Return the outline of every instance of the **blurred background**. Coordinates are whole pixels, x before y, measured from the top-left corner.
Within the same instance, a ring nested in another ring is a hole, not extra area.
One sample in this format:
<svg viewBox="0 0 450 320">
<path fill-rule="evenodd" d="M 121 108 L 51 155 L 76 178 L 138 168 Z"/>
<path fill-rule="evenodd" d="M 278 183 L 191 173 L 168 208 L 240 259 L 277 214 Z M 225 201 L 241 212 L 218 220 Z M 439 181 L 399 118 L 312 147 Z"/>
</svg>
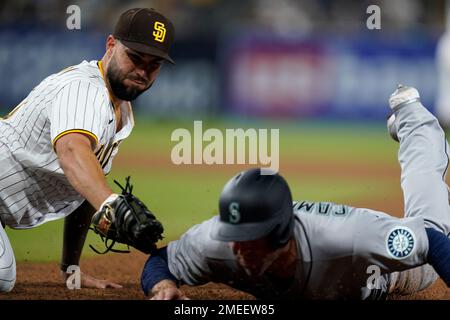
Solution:
<svg viewBox="0 0 450 320">
<path fill-rule="evenodd" d="M 291 185 L 294 199 L 321 200 L 374 208 L 399 216 L 403 215 L 403 200 L 399 182 L 399 168 L 396 156 L 397 144 L 389 139 L 384 125 L 388 111 L 387 99 L 398 83 L 417 86 L 425 105 L 435 113 L 439 104 L 450 115 L 450 98 L 446 99 L 445 77 L 450 75 L 450 54 L 444 43 L 446 27 L 446 0 L 382 0 L 360 1 L 318 0 L 155 0 L 151 1 L 49 0 L 1 0 L 0 8 L 0 113 L 5 114 L 20 102 L 44 77 L 83 60 L 98 60 L 104 55 L 106 37 L 111 33 L 120 14 L 131 7 L 152 7 L 163 13 L 174 22 L 176 34 L 171 56 L 176 60 L 176 66 L 164 65 L 154 86 L 134 103 L 136 125 L 133 135 L 122 145 L 109 178 L 121 180 L 130 173 L 137 193 L 166 225 L 165 241 L 175 239 L 190 226 L 217 213 L 217 201 L 222 187 L 229 178 L 245 166 L 173 165 L 170 156 L 172 147 L 171 134 L 175 128 L 183 127 L 193 131 L 193 120 L 204 120 L 203 127 L 232 128 L 280 128 L 280 171 Z M 27 232 L 8 230 L 18 261 L 56 261 L 59 257 L 61 242 L 61 220 Z M 67 6 L 77 4 L 81 11 L 81 30 L 69 30 L 66 26 Z M 381 10 L 381 29 L 369 30 L 365 24 L 370 15 L 366 11 L 369 5 L 378 5 Z M 95 238 L 90 236 L 87 243 L 95 243 Z"/>
<path fill-rule="evenodd" d="M 176 39 L 172 54 L 177 62 L 176 67 L 166 66 L 154 87 L 134 104 L 139 113 L 160 117 L 177 118 L 227 115 L 301 117 L 372 120 L 384 115 L 386 99 L 397 82 L 404 82 L 418 87 L 426 104 L 433 108 L 436 100 L 437 76 L 435 61 L 437 40 L 445 30 L 445 0 L 421 0 L 346 1 L 332 0 L 192 0 L 114 1 L 86 0 L 79 1 L 31 0 L 1 0 L 0 7 L 0 107 L 5 112 L 25 98 L 29 91 L 45 77 L 67 66 L 86 60 L 99 59 L 103 56 L 106 36 L 111 33 L 119 15 L 128 8 L 144 6 L 153 7 L 167 15 L 175 25 Z M 81 10 L 81 30 L 67 30 L 67 6 L 77 4 Z M 381 10 L 381 30 L 367 30 L 367 6 L 377 4 Z"/>
</svg>

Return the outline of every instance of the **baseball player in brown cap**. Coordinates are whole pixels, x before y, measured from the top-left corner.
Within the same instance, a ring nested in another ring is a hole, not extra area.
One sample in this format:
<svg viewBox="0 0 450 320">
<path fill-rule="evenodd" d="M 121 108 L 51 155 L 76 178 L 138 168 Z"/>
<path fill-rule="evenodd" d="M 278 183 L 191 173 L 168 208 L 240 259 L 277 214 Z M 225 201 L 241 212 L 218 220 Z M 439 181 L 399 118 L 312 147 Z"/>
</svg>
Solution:
<svg viewBox="0 0 450 320">
<path fill-rule="evenodd" d="M 106 39 L 106 52 L 100 61 L 85 61 L 46 78 L 9 114 L 0 121 L 0 221 L 0 292 L 8 292 L 14 287 L 16 276 L 16 265 L 13 251 L 4 229 L 4 225 L 18 229 L 31 228 L 52 220 L 65 218 L 61 272 L 66 280 L 68 265 L 78 265 L 85 239 L 93 214 L 108 206 L 115 207 L 120 198 L 109 186 L 105 177 L 111 170 L 112 160 L 117 153 L 120 143 L 130 135 L 134 124 L 131 101 L 150 88 L 158 75 L 163 62 L 175 63 L 167 54 L 174 38 L 174 27 L 168 19 L 153 9 L 137 8 L 128 10 L 121 15 L 113 33 Z M 109 281 L 96 279 L 82 273 L 81 286 L 101 288 L 120 286 Z"/>
<path fill-rule="evenodd" d="M 151 9 L 131 9 L 122 14 L 116 26 L 113 36 L 109 36 L 107 40 L 106 47 L 107 51 L 100 62 L 100 67 L 104 69 L 106 81 L 108 81 L 114 98 L 125 101 L 129 101 L 133 100 L 152 85 L 158 75 L 162 61 L 174 62 L 168 55 L 169 48 L 173 40 L 174 30 L 172 23 L 162 15 Z"/>
</svg>

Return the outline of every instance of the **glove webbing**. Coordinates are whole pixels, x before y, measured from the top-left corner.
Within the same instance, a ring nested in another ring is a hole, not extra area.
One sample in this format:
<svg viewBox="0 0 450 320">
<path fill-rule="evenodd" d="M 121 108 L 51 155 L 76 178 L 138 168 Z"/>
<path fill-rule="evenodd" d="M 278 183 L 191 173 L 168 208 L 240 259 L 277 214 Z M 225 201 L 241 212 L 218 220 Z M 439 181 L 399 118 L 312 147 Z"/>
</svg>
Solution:
<svg viewBox="0 0 450 320">
<path fill-rule="evenodd" d="M 111 239 L 98 232 L 95 228 L 89 227 L 89 229 L 100 235 L 100 237 L 106 248 L 103 252 L 101 252 L 96 249 L 90 244 L 89 245 L 89 246 L 92 250 L 98 254 L 105 254 L 109 252 L 109 251 L 117 253 L 129 253 L 129 244 L 128 246 L 127 244 L 128 250 L 121 250 L 115 249 L 112 247 L 116 244 L 116 240 L 112 240 L 112 241 L 109 245 L 108 242 Z M 128 198 L 130 197 L 133 187 L 130 183 L 130 176 L 126 177 L 126 183 L 124 188 L 118 181 L 114 180 L 114 183 L 119 186 L 121 190 L 123 195 Z"/>
</svg>

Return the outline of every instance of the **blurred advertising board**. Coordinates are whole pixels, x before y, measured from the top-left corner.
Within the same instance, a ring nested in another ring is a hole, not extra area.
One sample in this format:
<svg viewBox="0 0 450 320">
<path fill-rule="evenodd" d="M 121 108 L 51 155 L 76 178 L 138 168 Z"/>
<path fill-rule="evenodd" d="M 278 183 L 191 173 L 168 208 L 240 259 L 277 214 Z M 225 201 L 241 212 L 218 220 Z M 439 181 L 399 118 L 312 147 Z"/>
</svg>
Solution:
<svg viewBox="0 0 450 320">
<path fill-rule="evenodd" d="M 219 78 L 216 61 L 216 43 L 203 39 L 194 39 L 186 41 L 179 41 L 174 44 L 171 54 L 177 65 L 164 64 L 158 77 L 152 88 L 137 99 L 134 105 L 139 112 L 146 113 L 157 116 L 175 118 L 193 118 L 216 113 L 220 104 L 218 100 L 219 90 L 218 84 Z"/>
<path fill-rule="evenodd" d="M 171 55 L 176 61 L 176 66 L 164 65 L 159 77 L 151 89 L 138 98 L 133 105 L 137 112 L 164 117 L 198 117 L 222 112 L 241 115 L 280 117 L 319 117 L 371 119 L 385 116 L 388 97 L 398 82 L 415 86 L 420 90 L 423 101 L 429 108 L 433 109 L 437 86 L 435 59 L 436 39 L 426 34 L 393 35 L 389 37 L 367 33 L 352 37 L 343 35 L 333 36 L 280 37 L 268 34 L 237 33 L 221 39 L 187 39 L 175 42 Z M 54 31 L 46 29 L 23 29 L 13 27 L 0 29 L 0 75 L 0 115 L 4 114 L 20 102 L 44 77 L 85 60 L 100 59 L 103 55 L 107 34 L 69 31 Z"/>
<path fill-rule="evenodd" d="M 304 117 L 363 118 L 374 118 L 385 117 L 387 110 L 387 99 L 398 83 L 416 86 L 421 93 L 423 102 L 432 109 L 435 98 L 437 83 L 435 60 L 436 38 L 418 35 L 407 37 L 399 35 L 391 37 L 375 37 L 369 34 L 352 37 L 336 36 L 299 38 L 295 37 L 276 37 L 265 34 L 248 34 L 224 41 L 224 53 L 222 61 L 225 79 L 223 89 L 224 107 L 228 112 L 254 116 Z"/>
<path fill-rule="evenodd" d="M 22 101 L 36 85 L 52 73 L 58 72 L 68 66 L 77 64 L 84 60 L 96 60 L 101 59 L 104 53 L 107 34 L 75 31 L 57 31 L 35 28 L 24 30 L 12 27 L 0 29 L 0 75 L 0 116 L 5 114 Z M 214 60 L 216 45 L 205 40 L 177 42 L 170 54 L 176 61 L 176 66 L 164 65 L 159 76 L 151 89 L 140 96 L 133 104 L 137 113 L 170 117 L 191 117 L 215 112 L 214 108 L 218 106 L 217 97 L 217 69 Z"/>
<path fill-rule="evenodd" d="M 53 73 L 58 72 L 68 66 L 80 63 L 83 60 L 92 60 L 100 58 L 103 54 L 104 42 L 103 38 L 95 34 L 83 34 L 79 32 L 64 32 L 34 29 L 25 30 L 18 28 L 2 28 L 0 32 L 0 74 L 0 109 L 3 111 L 11 109 L 27 96 L 29 92 L 45 78 Z"/>
</svg>

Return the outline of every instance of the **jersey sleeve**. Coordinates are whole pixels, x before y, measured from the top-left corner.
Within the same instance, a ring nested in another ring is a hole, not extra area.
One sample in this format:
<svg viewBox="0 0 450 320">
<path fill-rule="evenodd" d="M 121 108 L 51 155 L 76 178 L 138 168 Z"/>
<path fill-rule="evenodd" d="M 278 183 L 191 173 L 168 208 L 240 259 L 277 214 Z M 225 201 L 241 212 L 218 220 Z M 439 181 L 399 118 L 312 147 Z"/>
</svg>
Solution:
<svg viewBox="0 0 450 320">
<path fill-rule="evenodd" d="M 407 218 L 397 218 L 376 212 L 372 212 L 367 215 L 356 217 L 359 220 L 356 225 L 353 244 L 354 246 L 354 259 L 356 264 L 360 264 L 365 268 L 372 266 L 378 266 L 383 273 L 389 273 L 397 271 L 401 271 L 422 265 L 427 262 L 428 244 L 428 240 L 423 219 L 421 217 Z"/>
<path fill-rule="evenodd" d="M 54 146 L 58 139 L 67 134 L 72 133 L 80 133 L 89 137 L 96 146 L 104 127 L 103 123 L 105 122 L 107 115 L 107 100 L 102 89 L 85 80 L 74 80 L 66 85 L 59 93 L 52 105 L 51 118 L 51 133 L 52 145 Z"/>
<path fill-rule="evenodd" d="M 368 267 L 377 267 L 383 274 L 404 270 L 425 264 L 428 250 L 428 242 L 423 218 L 419 217 L 409 218 L 396 218 L 385 213 L 369 209 L 355 208 L 327 203 L 316 203 L 302 202 L 294 206 L 298 216 L 305 226 L 307 231 L 315 260 L 333 262 L 351 257 L 351 265 L 356 274 L 365 274 Z"/>
<path fill-rule="evenodd" d="M 170 272 L 179 280 L 189 285 L 199 285 L 207 283 L 211 280 L 211 270 L 208 263 L 209 257 L 204 245 L 209 245 L 212 240 L 209 236 L 210 226 L 210 220 L 209 220 L 200 224 L 193 226 L 176 241 L 169 243 L 168 248 L 168 263 Z"/>
</svg>

